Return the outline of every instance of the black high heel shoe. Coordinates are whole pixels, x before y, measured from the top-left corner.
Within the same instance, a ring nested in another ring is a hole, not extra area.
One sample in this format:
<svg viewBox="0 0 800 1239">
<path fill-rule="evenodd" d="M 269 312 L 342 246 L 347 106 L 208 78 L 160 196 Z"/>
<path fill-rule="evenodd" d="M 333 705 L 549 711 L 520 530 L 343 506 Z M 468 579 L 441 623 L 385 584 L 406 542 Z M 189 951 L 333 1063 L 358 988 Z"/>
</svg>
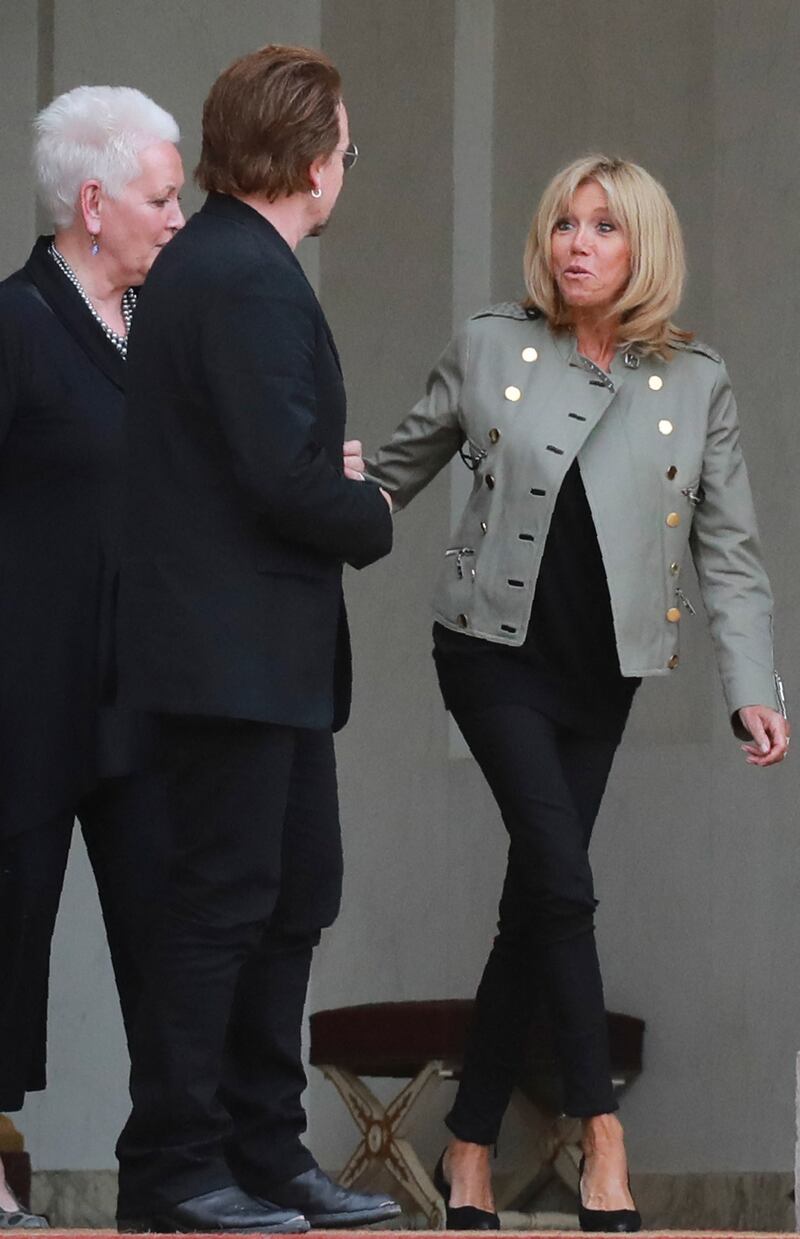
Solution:
<svg viewBox="0 0 800 1239">
<path fill-rule="evenodd" d="M 585 1158 L 582 1157 L 579 1166 L 579 1203 L 578 1214 L 580 1227 L 582 1232 L 634 1233 L 640 1231 L 642 1222 L 640 1214 L 637 1209 L 597 1210 L 588 1208 L 583 1204 L 582 1185 Z M 630 1178 L 627 1184 L 630 1190 Z"/>
<path fill-rule="evenodd" d="M 499 1230 L 500 1226 L 498 1214 L 469 1205 L 453 1208 L 449 1205 L 451 1187 L 444 1177 L 443 1164 L 445 1153 L 443 1152 L 438 1161 L 433 1174 L 433 1183 L 445 1203 L 446 1230 Z"/>
</svg>

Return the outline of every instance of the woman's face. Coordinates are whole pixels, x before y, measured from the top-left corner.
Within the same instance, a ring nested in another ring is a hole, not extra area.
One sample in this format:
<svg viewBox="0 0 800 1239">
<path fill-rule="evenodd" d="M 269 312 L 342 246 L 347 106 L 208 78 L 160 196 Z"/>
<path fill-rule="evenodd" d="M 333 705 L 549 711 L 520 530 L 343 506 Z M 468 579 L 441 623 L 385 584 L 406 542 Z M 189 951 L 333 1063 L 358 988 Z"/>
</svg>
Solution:
<svg viewBox="0 0 800 1239">
<path fill-rule="evenodd" d="M 157 254 L 185 223 L 178 197 L 184 181 L 181 158 L 174 144 L 162 140 L 139 151 L 140 174 L 126 185 L 120 197 L 116 199 L 102 196 L 100 250 L 120 270 L 122 282 L 130 286 L 142 284 Z"/>
<path fill-rule="evenodd" d="M 615 302 L 630 278 L 630 247 L 621 226 L 609 211 L 606 193 L 596 181 L 590 180 L 580 185 L 567 212 L 556 221 L 551 240 L 552 272 L 564 303 L 576 310 L 602 311 Z"/>
</svg>

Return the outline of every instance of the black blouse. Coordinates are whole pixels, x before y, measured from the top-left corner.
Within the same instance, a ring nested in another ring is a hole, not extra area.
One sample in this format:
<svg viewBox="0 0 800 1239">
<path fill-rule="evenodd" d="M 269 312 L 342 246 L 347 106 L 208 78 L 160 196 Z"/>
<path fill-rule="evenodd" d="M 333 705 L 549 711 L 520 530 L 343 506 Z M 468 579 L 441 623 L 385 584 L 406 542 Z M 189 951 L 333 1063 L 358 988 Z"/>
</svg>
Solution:
<svg viewBox="0 0 800 1239">
<path fill-rule="evenodd" d="M 445 705 L 456 713 L 496 704 L 526 704 L 568 727 L 588 735 L 620 737 L 640 678 L 622 677 L 618 659 L 609 592 L 595 528 L 576 459 L 567 473 L 558 495 L 542 559 L 525 640 L 521 647 L 510 647 L 434 625 L 434 656 Z"/>
<path fill-rule="evenodd" d="M 112 631 L 118 556 L 119 505 L 124 431 L 124 361 L 47 251 L 52 238 L 39 238 L 26 265 L 0 284 L 0 748 L 0 838 L 43 823 L 74 805 L 102 777 L 128 773 L 146 761 L 149 751 L 148 727 L 142 718 L 103 705 L 113 691 Z"/>
</svg>

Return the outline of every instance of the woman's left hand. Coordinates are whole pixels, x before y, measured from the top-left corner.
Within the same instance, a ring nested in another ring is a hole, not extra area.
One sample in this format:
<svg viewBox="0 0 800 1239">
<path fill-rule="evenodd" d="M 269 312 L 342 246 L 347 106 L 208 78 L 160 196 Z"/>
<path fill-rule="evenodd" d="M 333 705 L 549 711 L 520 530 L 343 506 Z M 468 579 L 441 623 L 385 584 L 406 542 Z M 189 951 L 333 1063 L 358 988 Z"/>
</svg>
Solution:
<svg viewBox="0 0 800 1239">
<path fill-rule="evenodd" d="M 768 766 L 784 760 L 788 752 L 790 732 L 790 726 L 779 712 L 769 707 L 756 705 L 741 708 L 738 713 L 743 725 L 752 737 L 751 741 L 741 746 L 747 756 L 747 763 L 759 766 Z"/>
</svg>

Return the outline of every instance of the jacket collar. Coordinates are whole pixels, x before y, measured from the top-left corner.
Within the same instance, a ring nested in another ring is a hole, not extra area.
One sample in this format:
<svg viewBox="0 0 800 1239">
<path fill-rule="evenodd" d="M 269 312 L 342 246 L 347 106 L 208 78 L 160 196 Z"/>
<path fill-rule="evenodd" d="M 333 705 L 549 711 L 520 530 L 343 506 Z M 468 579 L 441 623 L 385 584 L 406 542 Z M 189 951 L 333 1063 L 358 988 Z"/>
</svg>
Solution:
<svg viewBox="0 0 800 1239">
<path fill-rule="evenodd" d="M 568 331 L 554 332 L 549 329 L 552 340 L 557 351 L 569 366 L 586 371 L 593 370 L 593 364 L 583 357 L 579 352 L 575 335 Z M 623 350 L 619 348 L 612 359 L 607 373 L 611 378 L 615 389 L 618 389 L 628 370 L 639 368 L 639 359 L 635 349 Z M 636 361 L 630 361 L 632 357 L 636 357 Z"/>
<path fill-rule="evenodd" d="M 49 308 L 83 350 L 89 359 L 119 390 L 124 390 L 125 374 L 125 361 L 92 316 L 80 295 L 56 264 L 48 252 L 53 236 L 40 236 L 36 242 L 33 250 L 23 270 Z"/>
<path fill-rule="evenodd" d="M 274 251 L 280 254 L 290 261 L 316 296 L 303 268 L 292 249 L 274 226 L 253 208 L 233 196 L 213 192 L 208 195 L 200 212 L 231 220 L 243 226 L 264 242 Z M 337 348 L 325 315 L 321 314 L 326 336 L 338 368 L 341 374 L 341 363 Z"/>
<path fill-rule="evenodd" d="M 230 195 L 211 192 L 200 210 L 202 214 L 209 214 L 230 220 L 244 227 L 263 242 L 290 260 L 304 276 L 303 269 L 292 249 L 274 226 L 255 209 L 239 199 Z"/>
</svg>

